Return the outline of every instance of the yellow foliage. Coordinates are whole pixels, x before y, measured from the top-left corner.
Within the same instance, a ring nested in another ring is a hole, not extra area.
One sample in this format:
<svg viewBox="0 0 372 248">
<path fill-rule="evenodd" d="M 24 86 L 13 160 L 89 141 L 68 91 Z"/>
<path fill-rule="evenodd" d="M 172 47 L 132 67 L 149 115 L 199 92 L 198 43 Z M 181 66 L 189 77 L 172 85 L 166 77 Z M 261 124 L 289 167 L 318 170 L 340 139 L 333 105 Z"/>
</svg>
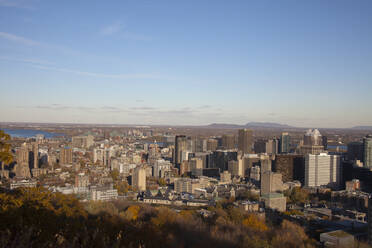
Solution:
<svg viewBox="0 0 372 248">
<path fill-rule="evenodd" d="M 158 226 L 162 226 L 166 224 L 167 223 L 174 223 L 177 217 L 177 214 L 173 211 L 165 207 L 162 207 L 158 208 L 158 213 L 156 217 L 151 218 L 151 222 L 155 225 Z"/>
<path fill-rule="evenodd" d="M 256 231 L 263 232 L 268 230 L 268 228 L 264 222 L 259 219 L 256 215 L 252 214 L 245 218 L 242 223 L 243 225 Z"/>
<path fill-rule="evenodd" d="M 140 206 L 136 205 L 132 205 L 131 207 L 130 205 L 124 213 L 124 217 L 129 220 L 137 220 L 139 214 L 140 208 Z"/>
</svg>

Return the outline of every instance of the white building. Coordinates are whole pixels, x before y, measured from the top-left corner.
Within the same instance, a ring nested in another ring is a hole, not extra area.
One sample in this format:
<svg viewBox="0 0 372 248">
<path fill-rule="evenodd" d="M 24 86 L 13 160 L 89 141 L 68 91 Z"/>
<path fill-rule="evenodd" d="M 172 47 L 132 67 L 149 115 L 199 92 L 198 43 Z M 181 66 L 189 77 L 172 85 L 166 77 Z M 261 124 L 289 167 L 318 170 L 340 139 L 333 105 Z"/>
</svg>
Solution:
<svg viewBox="0 0 372 248">
<path fill-rule="evenodd" d="M 168 161 L 166 161 L 162 159 L 159 160 L 156 160 L 154 165 L 153 168 L 153 175 L 156 179 L 157 178 L 161 177 L 160 178 L 164 177 L 165 173 L 165 172 L 169 172 L 171 170 L 172 164 Z"/>
<path fill-rule="evenodd" d="M 305 157 L 305 187 L 317 187 L 321 186 L 338 187 L 340 183 L 341 179 L 341 174 L 340 157 L 337 155 L 329 155 L 325 153 L 320 153 L 319 155 L 307 154 Z"/>
</svg>

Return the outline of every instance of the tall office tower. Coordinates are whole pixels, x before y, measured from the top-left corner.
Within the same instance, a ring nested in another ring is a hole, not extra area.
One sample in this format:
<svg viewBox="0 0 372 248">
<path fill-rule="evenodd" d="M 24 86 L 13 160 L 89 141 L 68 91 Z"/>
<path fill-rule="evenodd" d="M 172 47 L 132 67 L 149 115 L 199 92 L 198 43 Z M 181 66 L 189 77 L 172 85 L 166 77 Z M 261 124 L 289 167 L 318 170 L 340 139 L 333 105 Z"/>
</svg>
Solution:
<svg viewBox="0 0 372 248">
<path fill-rule="evenodd" d="M 206 140 L 202 138 L 197 137 L 193 140 L 195 140 L 195 145 L 193 153 L 194 152 L 203 152 L 207 151 L 207 140 Z"/>
<path fill-rule="evenodd" d="M 203 172 L 203 160 L 200 158 L 191 158 L 189 161 L 189 167 L 192 175 L 195 176 L 202 176 Z"/>
<path fill-rule="evenodd" d="M 137 167 L 134 171 L 132 178 L 132 186 L 138 191 L 145 191 L 146 189 L 146 169 L 141 167 Z"/>
<path fill-rule="evenodd" d="M 278 153 L 279 147 L 279 143 L 277 139 L 271 139 L 266 142 L 266 153 L 269 154 L 274 154 L 274 155 Z"/>
<path fill-rule="evenodd" d="M 258 140 L 254 142 L 254 152 L 258 154 L 259 153 L 266 153 L 266 141 L 264 140 Z"/>
<path fill-rule="evenodd" d="M 68 147 L 64 147 L 60 149 L 60 156 L 59 163 L 62 164 L 72 164 L 72 148 Z"/>
<path fill-rule="evenodd" d="M 207 151 L 216 151 L 216 150 L 218 146 L 218 141 L 215 139 L 208 139 L 207 142 Z"/>
<path fill-rule="evenodd" d="M 304 155 L 309 154 L 319 154 L 323 152 L 324 151 L 324 147 L 322 143 L 322 136 L 319 131 L 318 129 L 309 129 L 305 134 L 304 136 L 303 145 L 299 147 L 299 153 Z"/>
<path fill-rule="evenodd" d="M 305 164 L 304 157 L 303 155 L 295 154 L 279 154 L 275 156 L 275 160 L 273 168 L 273 172 L 274 171 L 282 174 L 283 180 L 285 182 L 287 182 L 297 180 L 304 184 L 304 178 Z"/>
<path fill-rule="evenodd" d="M 228 171 L 232 176 L 236 176 L 243 177 L 244 175 L 243 160 L 240 158 L 237 159 L 239 160 L 232 160 L 228 162 Z"/>
<path fill-rule="evenodd" d="M 187 149 L 187 140 L 185 135 L 179 135 L 175 137 L 175 142 L 174 159 L 173 157 L 174 164 L 179 165 L 181 164 L 183 160 L 182 157 L 182 153 L 186 151 Z"/>
<path fill-rule="evenodd" d="M 239 150 L 246 154 L 252 153 L 253 137 L 252 130 L 248 129 L 240 129 L 238 132 L 238 146 Z"/>
<path fill-rule="evenodd" d="M 223 135 L 222 138 L 222 146 L 223 148 L 228 150 L 233 149 L 235 149 L 235 136 L 233 135 Z"/>
<path fill-rule="evenodd" d="M 37 169 L 39 166 L 39 147 L 38 143 L 34 142 L 32 145 L 32 155 L 31 155 L 33 162 L 32 160 L 33 164 L 33 169 Z"/>
<path fill-rule="evenodd" d="M 341 181 L 341 172 L 340 157 L 337 155 L 329 155 L 325 153 L 320 153 L 319 155 L 309 154 L 305 155 L 305 187 L 311 187 L 328 186 L 334 188 L 338 188 Z"/>
<path fill-rule="evenodd" d="M 349 161 L 353 161 L 358 160 L 362 162 L 364 161 L 364 146 L 362 142 L 351 142 L 347 144 L 347 158 Z"/>
<path fill-rule="evenodd" d="M 16 152 L 16 156 L 17 164 L 23 164 L 21 163 L 27 164 L 28 167 L 29 165 L 29 151 L 28 147 L 26 143 L 24 143 Z"/>
<path fill-rule="evenodd" d="M 368 168 L 372 168 L 372 134 L 368 134 L 363 140 L 364 152 L 364 167 Z"/>
<path fill-rule="evenodd" d="M 220 151 L 220 150 L 213 152 L 213 154 L 211 156 L 211 164 L 210 162 L 211 168 L 219 168 L 221 173 L 222 172 L 229 169 L 228 168 L 228 162 L 232 160 L 237 160 L 238 156 L 238 152 L 236 151 Z"/>
<path fill-rule="evenodd" d="M 14 168 L 13 170 L 17 178 L 18 177 L 25 178 L 29 178 L 31 177 L 30 166 L 29 148 L 27 144 L 25 142 L 16 152 L 16 159 L 17 163 Z"/>
<path fill-rule="evenodd" d="M 279 152 L 283 154 L 284 153 L 289 153 L 290 149 L 290 137 L 288 133 L 287 132 L 283 132 L 280 137 L 279 146 Z"/>
<path fill-rule="evenodd" d="M 196 146 L 195 148 L 196 143 L 196 139 L 191 137 L 187 137 L 186 146 L 186 151 L 191 152 L 195 152 L 196 150 Z"/>
</svg>

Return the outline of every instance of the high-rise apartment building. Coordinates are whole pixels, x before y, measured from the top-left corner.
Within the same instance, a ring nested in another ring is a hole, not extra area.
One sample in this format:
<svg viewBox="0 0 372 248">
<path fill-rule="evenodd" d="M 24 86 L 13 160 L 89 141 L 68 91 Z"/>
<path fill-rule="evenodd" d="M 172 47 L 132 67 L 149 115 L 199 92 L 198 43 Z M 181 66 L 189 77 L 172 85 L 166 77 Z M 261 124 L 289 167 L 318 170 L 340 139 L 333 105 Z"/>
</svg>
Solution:
<svg viewBox="0 0 372 248">
<path fill-rule="evenodd" d="M 203 160 L 200 158 L 191 158 L 189 161 L 189 165 L 191 173 L 194 176 L 202 176 L 203 172 Z"/>
<path fill-rule="evenodd" d="M 223 148 L 228 150 L 235 149 L 235 136 L 233 135 L 223 135 L 222 138 L 222 146 Z"/>
<path fill-rule="evenodd" d="M 372 168 L 372 134 L 368 135 L 363 139 L 364 153 L 364 167 L 368 168 Z"/>
<path fill-rule="evenodd" d="M 94 137 L 92 135 L 89 135 L 85 136 L 73 136 L 72 139 L 72 146 L 74 147 L 85 148 L 89 148 L 94 145 Z"/>
<path fill-rule="evenodd" d="M 325 153 L 321 153 L 316 155 L 314 154 L 309 154 L 305 155 L 305 187 L 313 187 L 326 186 L 336 188 L 338 187 L 341 181 L 341 174 L 340 157 L 337 155 L 329 155 Z"/>
<path fill-rule="evenodd" d="M 146 169 L 141 167 L 137 167 L 134 171 L 133 175 L 132 176 L 132 186 L 138 191 L 145 191 L 146 189 Z"/>
<path fill-rule="evenodd" d="M 208 139 L 207 142 L 207 151 L 216 151 L 218 146 L 218 140 L 214 139 Z"/>
<path fill-rule="evenodd" d="M 267 154 L 277 154 L 279 151 L 279 141 L 275 138 L 276 139 L 271 139 L 266 142 L 266 149 L 265 149 Z"/>
<path fill-rule="evenodd" d="M 60 154 L 59 163 L 62 164 L 72 164 L 72 148 L 68 147 L 64 147 L 60 149 Z"/>
<path fill-rule="evenodd" d="M 183 153 L 186 152 L 187 148 L 187 139 L 185 135 L 179 135 L 175 137 L 175 142 L 174 159 L 173 157 L 174 164 L 179 165 L 182 163 L 183 159 Z"/>
<path fill-rule="evenodd" d="M 242 177 L 244 176 L 244 172 L 243 161 L 241 158 L 238 158 L 238 160 L 232 160 L 228 162 L 228 172 L 233 176 L 237 176 Z"/>
<path fill-rule="evenodd" d="M 238 132 L 238 149 L 241 151 L 245 154 L 253 153 L 252 152 L 253 138 L 253 134 L 252 130 L 248 129 L 240 129 Z"/>
<path fill-rule="evenodd" d="M 290 137 L 288 133 L 287 132 L 283 132 L 285 133 L 282 133 L 280 137 L 279 148 L 279 152 L 282 153 L 289 153 L 290 149 Z"/>
</svg>

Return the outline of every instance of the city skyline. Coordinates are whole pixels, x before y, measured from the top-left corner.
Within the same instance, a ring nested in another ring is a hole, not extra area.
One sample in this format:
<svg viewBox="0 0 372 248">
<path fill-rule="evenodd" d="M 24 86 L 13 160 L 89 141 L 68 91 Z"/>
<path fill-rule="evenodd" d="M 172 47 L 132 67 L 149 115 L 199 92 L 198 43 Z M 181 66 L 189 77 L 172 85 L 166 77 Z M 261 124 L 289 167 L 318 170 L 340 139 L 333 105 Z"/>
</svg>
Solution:
<svg viewBox="0 0 372 248">
<path fill-rule="evenodd" d="M 147 1 L 119 1 L 109 4 L 98 1 L 81 2 L 21 1 L 0 0 L 0 87 L 0 122 L 73 123 L 165 125 L 207 125 L 213 123 L 244 124 L 248 122 L 274 122 L 298 127 L 345 128 L 356 126 L 372 126 L 371 100 L 372 48 L 371 15 L 372 3 L 368 1 L 351 2 L 347 1 L 313 1 L 309 2 L 287 1 L 254 1 L 250 2 L 238 1 L 230 4 L 220 1 L 189 1 L 185 2 L 159 1 L 155 3 Z"/>
</svg>

